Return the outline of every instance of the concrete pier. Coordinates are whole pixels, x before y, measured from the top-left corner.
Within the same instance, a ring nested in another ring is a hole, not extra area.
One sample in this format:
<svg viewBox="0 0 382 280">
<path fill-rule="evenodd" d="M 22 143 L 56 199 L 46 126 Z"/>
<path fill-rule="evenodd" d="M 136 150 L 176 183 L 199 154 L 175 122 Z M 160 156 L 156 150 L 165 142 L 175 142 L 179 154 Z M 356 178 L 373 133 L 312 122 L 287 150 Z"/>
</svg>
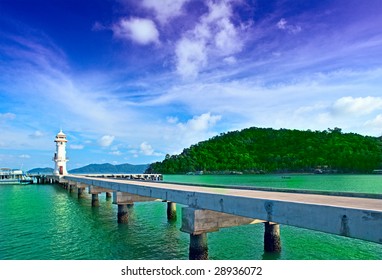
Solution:
<svg viewBox="0 0 382 280">
<path fill-rule="evenodd" d="M 92 196 L 92 207 L 98 207 L 100 206 L 99 201 L 98 193 L 93 193 Z"/>
<path fill-rule="evenodd" d="M 190 261 L 191 260 L 207 260 L 208 258 L 208 244 L 207 233 L 203 233 L 199 234 L 190 234 L 189 256 Z"/>
<path fill-rule="evenodd" d="M 182 210 L 182 226 L 180 230 L 190 234 L 189 259 L 196 260 L 208 259 L 208 254 L 207 233 L 217 231 L 221 228 L 231 227 L 241 225 L 259 223 L 265 222 L 260 220 L 233 215 L 209 210 L 197 209 L 185 207 Z"/>
<path fill-rule="evenodd" d="M 108 200 L 112 198 L 112 196 L 111 192 L 106 192 L 106 199 Z"/>
<path fill-rule="evenodd" d="M 118 223 L 127 223 L 128 221 L 128 217 L 129 217 L 128 213 L 128 209 L 133 206 L 133 204 L 127 205 L 129 204 L 118 204 L 118 208 L 117 219 Z"/>
<path fill-rule="evenodd" d="M 132 207 L 133 207 L 134 203 L 137 202 L 153 201 L 157 200 L 157 199 L 150 197 L 142 196 L 124 192 L 113 192 L 113 204 L 117 204 L 118 206 L 118 212 L 117 217 L 118 223 L 127 223 L 128 219 L 128 209 Z"/>
<path fill-rule="evenodd" d="M 272 223 L 268 222 L 264 222 L 264 251 L 267 252 L 273 252 L 277 253 L 281 251 L 280 227 L 279 224 Z"/>
<path fill-rule="evenodd" d="M 208 242 L 207 233 L 211 233 L 225 227 L 236 226 L 253 223 L 264 223 L 264 252 L 281 252 L 280 224 L 287 225 L 360 239 L 382 244 L 382 201 L 380 196 L 366 198 L 348 195 L 296 193 L 231 188 L 227 187 L 214 187 L 167 183 L 162 183 L 141 178 L 129 180 L 122 178 L 101 178 L 67 175 L 63 179 L 103 188 L 113 192 L 113 203 L 118 205 L 118 223 L 124 223 L 129 220 L 128 205 L 136 202 L 158 200 L 168 202 L 167 209 L 169 221 L 175 208 L 175 203 L 179 203 L 189 207 L 182 208 L 182 231 L 190 234 L 189 259 L 208 259 Z"/>
<path fill-rule="evenodd" d="M 168 201 L 167 204 L 167 219 L 170 221 L 176 221 L 177 217 L 176 210 L 176 203 Z"/>
<path fill-rule="evenodd" d="M 79 198 L 83 198 L 84 197 L 84 193 L 83 188 L 77 188 L 78 199 Z"/>
<path fill-rule="evenodd" d="M 280 224 L 288 225 L 365 240 L 382 244 L 382 204 L 380 198 L 370 198 L 314 194 L 238 189 L 201 186 L 182 184 L 163 183 L 152 181 L 124 180 L 118 179 L 92 178 L 80 176 L 68 175 L 63 178 L 91 185 L 95 185 L 110 189 L 116 192 L 127 192 L 138 195 L 161 199 L 178 203 L 201 209 L 207 209 L 245 217 L 259 219 Z"/>
<path fill-rule="evenodd" d="M 160 201 L 160 200 L 155 198 L 144 196 L 133 194 L 125 192 L 114 192 L 113 195 L 113 203 L 116 204 L 132 204 L 135 202 L 158 201 Z"/>
</svg>

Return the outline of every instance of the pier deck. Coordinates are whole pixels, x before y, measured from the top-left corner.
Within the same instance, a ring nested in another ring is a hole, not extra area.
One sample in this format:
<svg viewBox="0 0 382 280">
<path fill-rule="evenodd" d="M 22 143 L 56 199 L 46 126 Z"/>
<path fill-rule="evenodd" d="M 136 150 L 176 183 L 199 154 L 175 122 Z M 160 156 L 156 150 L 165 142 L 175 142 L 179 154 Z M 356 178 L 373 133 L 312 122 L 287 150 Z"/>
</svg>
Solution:
<svg viewBox="0 0 382 280">
<path fill-rule="evenodd" d="M 182 204 L 194 209 L 210 210 L 239 216 L 267 221 L 272 223 L 283 224 L 340 235 L 375 242 L 382 244 L 382 200 L 378 199 L 322 195 L 264 191 L 223 188 L 215 188 L 148 181 L 126 180 L 68 175 L 65 179 L 71 181 L 104 188 L 114 192 L 125 192 L 136 195 L 147 197 L 157 198 Z"/>
</svg>

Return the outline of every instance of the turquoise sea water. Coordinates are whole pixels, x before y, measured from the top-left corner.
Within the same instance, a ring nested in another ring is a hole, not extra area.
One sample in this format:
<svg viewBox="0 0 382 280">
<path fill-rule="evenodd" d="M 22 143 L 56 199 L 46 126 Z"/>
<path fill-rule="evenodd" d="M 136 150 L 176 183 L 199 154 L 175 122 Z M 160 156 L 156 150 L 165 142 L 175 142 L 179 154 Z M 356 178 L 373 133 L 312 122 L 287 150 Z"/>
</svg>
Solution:
<svg viewBox="0 0 382 280">
<path fill-rule="evenodd" d="M 281 189 L 312 190 L 344 192 L 371 193 L 376 194 L 382 194 L 382 175 L 326 175 L 304 174 L 286 174 L 275 175 L 270 175 L 209 175 L 195 176 L 173 175 L 164 175 L 164 181 L 203 184 L 208 184 L 217 185 L 221 184 L 235 186 L 262 187 L 283 188 Z"/>
<path fill-rule="evenodd" d="M 22 186 L 0 186 L 0 260 L 11 259 L 15 260 L 24 259 L 46 260 L 50 259 L 65 260 L 98 259 L 102 260 L 113 259 L 188 259 L 189 236 L 179 230 L 181 223 L 180 218 L 175 222 L 168 222 L 166 216 L 166 204 L 161 202 L 136 203 L 131 210 L 129 224 L 117 224 L 117 206 L 112 204 L 104 195 L 100 195 L 100 208 L 91 208 L 91 195 L 77 200 L 77 194 L 71 194 L 57 185 L 34 185 Z M 375 259 L 382 260 L 382 245 L 288 226 L 281 225 L 282 254 L 263 254 L 263 225 L 259 224 L 225 229 L 208 234 L 209 254 L 210 259 L 318 259 Z M 275 187 L 334 190 L 339 187 L 338 191 L 354 191 L 374 193 L 382 193 L 382 176 L 362 175 L 343 176 L 339 175 L 326 176 L 292 175 L 290 179 L 283 179 L 277 175 L 251 176 L 169 176 L 164 177 L 164 181 L 170 181 L 212 184 L 247 185 Z M 181 205 L 177 205 L 178 216 L 180 216 Z"/>
</svg>

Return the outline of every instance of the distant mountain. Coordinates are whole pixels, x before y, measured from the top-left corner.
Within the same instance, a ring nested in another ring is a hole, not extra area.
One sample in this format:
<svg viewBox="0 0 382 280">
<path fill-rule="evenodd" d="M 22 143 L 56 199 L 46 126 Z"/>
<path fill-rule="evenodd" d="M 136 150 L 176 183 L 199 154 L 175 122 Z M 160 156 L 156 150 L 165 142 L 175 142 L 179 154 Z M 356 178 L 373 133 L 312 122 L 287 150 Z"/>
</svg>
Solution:
<svg viewBox="0 0 382 280">
<path fill-rule="evenodd" d="M 28 171 L 27 172 L 27 173 L 32 174 L 52 174 L 54 170 L 55 169 L 47 167 L 45 168 L 35 168 Z"/>
<path fill-rule="evenodd" d="M 73 174 L 112 174 L 131 173 L 140 174 L 145 172 L 149 165 L 147 164 L 137 165 L 127 164 L 114 165 L 107 163 L 103 164 L 91 164 L 80 168 L 69 170 L 68 173 Z"/>
</svg>

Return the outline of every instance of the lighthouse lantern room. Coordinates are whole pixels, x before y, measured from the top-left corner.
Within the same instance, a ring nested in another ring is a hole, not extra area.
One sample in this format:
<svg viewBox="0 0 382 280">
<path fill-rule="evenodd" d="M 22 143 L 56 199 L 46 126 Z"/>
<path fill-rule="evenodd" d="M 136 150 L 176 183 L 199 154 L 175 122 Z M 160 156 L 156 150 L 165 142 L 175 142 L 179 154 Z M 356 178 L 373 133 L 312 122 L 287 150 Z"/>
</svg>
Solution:
<svg viewBox="0 0 382 280">
<path fill-rule="evenodd" d="M 60 129 L 60 131 L 56 136 L 54 142 L 56 142 L 56 152 L 55 152 L 53 160 L 55 163 L 54 175 L 67 175 L 66 163 L 68 160 L 66 157 L 66 145 L 67 141 L 66 136 Z"/>
</svg>

